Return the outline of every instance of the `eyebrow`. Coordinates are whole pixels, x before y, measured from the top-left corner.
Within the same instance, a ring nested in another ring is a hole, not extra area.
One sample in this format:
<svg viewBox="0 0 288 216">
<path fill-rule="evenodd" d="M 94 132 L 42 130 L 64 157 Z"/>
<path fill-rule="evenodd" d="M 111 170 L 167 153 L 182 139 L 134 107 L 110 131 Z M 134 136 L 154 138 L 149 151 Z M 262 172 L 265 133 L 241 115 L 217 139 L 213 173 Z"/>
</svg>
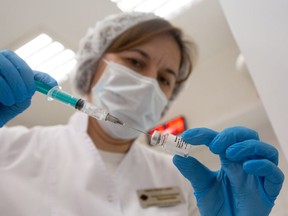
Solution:
<svg viewBox="0 0 288 216">
<path fill-rule="evenodd" d="M 150 56 L 144 51 L 140 49 L 136 48 L 132 48 L 134 49 L 130 49 L 130 51 L 134 51 L 138 53 L 145 58 L 149 60 L 151 60 Z M 167 68 L 165 71 L 170 74 L 172 74 L 176 79 L 177 77 L 176 72 L 174 70 Z"/>
<path fill-rule="evenodd" d="M 130 49 L 130 51 L 134 51 L 138 53 L 145 58 L 149 60 L 151 59 L 149 55 L 144 51 L 140 49 L 134 48 L 132 49 Z"/>
</svg>

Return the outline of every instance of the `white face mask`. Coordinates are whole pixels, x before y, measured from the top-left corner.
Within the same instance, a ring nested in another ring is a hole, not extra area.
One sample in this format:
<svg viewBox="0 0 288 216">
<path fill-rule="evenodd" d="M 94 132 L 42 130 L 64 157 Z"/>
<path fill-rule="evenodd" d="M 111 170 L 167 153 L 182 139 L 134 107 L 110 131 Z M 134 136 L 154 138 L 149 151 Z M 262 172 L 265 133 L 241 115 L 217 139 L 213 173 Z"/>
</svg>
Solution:
<svg viewBox="0 0 288 216">
<path fill-rule="evenodd" d="M 122 65 L 109 61 L 106 68 L 98 82 L 92 89 L 93 99 L 93 104 L 106 110 L 111 114 L 122 120 L 128 125 L 143 131 L 147 131 L 154 127 L 158 122 L 164 109 L 168 103 L 168 100 L 160 88 L 156 80 L 142 75 Z M 107 134 L 114 138 L 127 140 L 136 138 L 139 136 L 139 132 L 133 130 L 122 126 L 103 121 L 98 121 L 99 124 Z"/>
</svg>

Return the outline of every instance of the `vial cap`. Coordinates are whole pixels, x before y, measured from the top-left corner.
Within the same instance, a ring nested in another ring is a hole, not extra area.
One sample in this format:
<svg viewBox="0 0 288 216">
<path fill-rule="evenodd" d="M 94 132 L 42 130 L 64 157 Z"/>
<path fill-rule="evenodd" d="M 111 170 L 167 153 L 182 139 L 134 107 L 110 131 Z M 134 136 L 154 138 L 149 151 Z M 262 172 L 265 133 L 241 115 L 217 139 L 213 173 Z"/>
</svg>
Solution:
<svg viewBox="0 0 288 216">
<path fill-rule="evenodd" d="M 161 133 L 159 131 L 155 130 L 152 135 L 151 138 L 150 143 L 151 145 L 155 145 L 159 144 L 160 139 L 161 137 Z"/>
</svg>

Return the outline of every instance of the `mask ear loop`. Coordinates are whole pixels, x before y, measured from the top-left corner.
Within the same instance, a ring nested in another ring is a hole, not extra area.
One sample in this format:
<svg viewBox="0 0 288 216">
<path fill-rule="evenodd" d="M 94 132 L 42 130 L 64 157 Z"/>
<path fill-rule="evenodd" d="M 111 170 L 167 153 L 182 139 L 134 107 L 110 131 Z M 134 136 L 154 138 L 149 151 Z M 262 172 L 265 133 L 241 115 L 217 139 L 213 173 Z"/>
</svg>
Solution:
<svg viewBox="0 0 288 216">
<path fill-rule="evenodd" d="M 171 107 L 171 103 L 172 103 L 169 98 L 168 101 L 161 114 L 161 118 L 163 118 L 166 114 L 170 108 Z"/>
</svg>

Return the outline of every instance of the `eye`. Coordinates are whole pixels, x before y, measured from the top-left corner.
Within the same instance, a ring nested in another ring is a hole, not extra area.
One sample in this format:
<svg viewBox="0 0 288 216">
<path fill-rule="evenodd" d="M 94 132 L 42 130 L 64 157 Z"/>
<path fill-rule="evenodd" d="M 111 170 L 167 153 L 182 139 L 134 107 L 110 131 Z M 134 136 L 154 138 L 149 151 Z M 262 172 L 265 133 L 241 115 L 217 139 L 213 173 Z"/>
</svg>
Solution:
<svg viewBox="0 0 288 216">
<path fill-rule="evenodd" d="M 142 63 L 140 60 L 133 58 L 128 58 L 127 60 L 131 66 L 136 68 L 140 68 L 144 67 L 143 61 Z"/>
<path fill-rule="evenodd" d="M 171 84 L 170 80 L 163 76 L 158 76 L 158 78 L 157 79 L 160 85 L 167 86 L 167 87 L 171 85 Z"/>
</svg>

